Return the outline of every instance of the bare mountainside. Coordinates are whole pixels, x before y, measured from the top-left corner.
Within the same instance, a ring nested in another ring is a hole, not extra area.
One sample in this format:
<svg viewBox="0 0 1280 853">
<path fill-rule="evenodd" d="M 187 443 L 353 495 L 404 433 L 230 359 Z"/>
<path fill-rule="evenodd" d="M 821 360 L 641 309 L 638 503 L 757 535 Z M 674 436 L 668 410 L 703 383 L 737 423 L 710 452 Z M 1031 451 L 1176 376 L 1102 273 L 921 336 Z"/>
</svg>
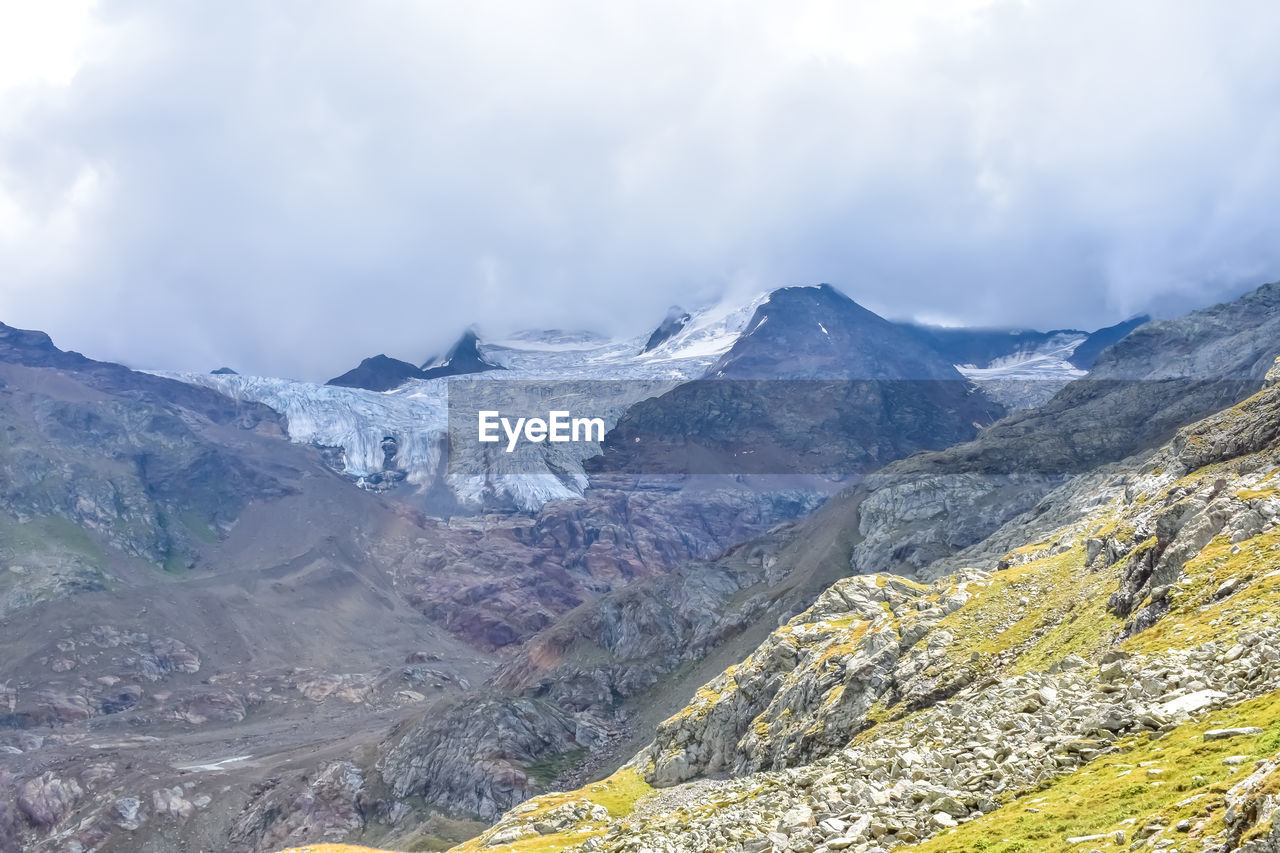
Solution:
<svg viewBox="0 0 1280 853">
<path fill-rule="evenodd" d="M 609 777 L 570 792 L 547 795 L 523 804 L 461 850 L 666 851 L 1020 851 L 1169 849 L 1219 852 L 1280 850 L 1274 791 L 1280 776 L 1280 362 L 1276 361 L 1257 394 L 1175 431 L 1166 442 L 1072 478 L 979 545 L 947 555 L 950 570 L 925 584 L 893 574 L 858 574 L 839 580 L 745 656 L 699 687 L 687 704 L 656 726 L 654 739 Z"/>
<path fill-rule="evenodd" d="M 838 482 L 822 477 L 770 476 L 648 477 L 602 466 L 579 497 L 444 518 L 428 517 L 404 490 L 359 488 L 329 447 L 291 439 L 292 419 L 254 401 L 62 352 L 45 335 L 2 327 L 0 339 L 2 598 L 0 682 L 0 838 L 9 848 L 47 850 L 266 850 L 317 836 L 405 840 L 429 848 L 472 835 L 505 809 L 577 772 L 588 750 L 617 751 L 645 717 L 663 667 L 692 665 L 803 605 L 829 580 L 830 561 L 791 576 L 739 545 L 813 510 Z M 955 387 L 916 403 L 929 416 L 909 422 L 844 472 L 856 477 L 892 458 L 976 435 L 981 419 L 997 412 L 941 357 L 921 351 L 915 362 Z M 613 633 L 575 689 L 555 697 L 538 687 L 556 636 L 576 632 L 585 621 Z M 702 643 L 674 656 L 660 649 L 690 628 L 703 631 Z M 858 356 L 889 371 L 901 354 L 884 345 Z M 662 608 L 645 612 L 626 603 L 633 588 L 637 605 L 669 592 Z M 866 448 L 867 434 L 849 432 L 845 447 Z M 787 298 L 834 297 L 816 288 Z M 636 666 L 650 651 L 661 667 Z M 850 317 L 862 311 L 840 296 Z"/>
</svg>

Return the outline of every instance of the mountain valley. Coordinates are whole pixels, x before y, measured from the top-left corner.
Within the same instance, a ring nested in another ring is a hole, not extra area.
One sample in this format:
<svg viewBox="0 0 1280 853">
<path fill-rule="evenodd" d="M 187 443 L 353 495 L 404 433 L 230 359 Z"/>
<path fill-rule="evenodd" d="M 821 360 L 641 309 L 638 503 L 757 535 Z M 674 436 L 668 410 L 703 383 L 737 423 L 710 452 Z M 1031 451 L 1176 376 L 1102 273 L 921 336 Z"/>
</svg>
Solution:
<svg viewBox="0 0 1280 853">
<path fill-rule="evenodd" d="M 1275 539 L 1280 373 L 1280 284 L 1172 320 L 1130 322 L 1094 333 L 939 330 L 885 321 L 827 285 L 783 288 L 741 303 L 671 313 L 656 329 L 622 341 L 554 330 L 490 340 L 471 330 L 445 357 L 416 364 L 379 356 L 326 385 L 236 374 L 141 373 L 60 350 L 44 335 L 0 326 L 0 644 L 0 851 L 268 851 L 328 839 L 398 849 L 641 851 L 1012 850 L 1119 848 L 1269 850 L 1280 723 Z M 518 407 L 553 394 L 607 419 L 606 440 L 588 447 L 531 446 L 508 456 L 469 437 L 480 404 Z M 1085 775 L 1132 775 L 1104 808 Z"/>
</svg>

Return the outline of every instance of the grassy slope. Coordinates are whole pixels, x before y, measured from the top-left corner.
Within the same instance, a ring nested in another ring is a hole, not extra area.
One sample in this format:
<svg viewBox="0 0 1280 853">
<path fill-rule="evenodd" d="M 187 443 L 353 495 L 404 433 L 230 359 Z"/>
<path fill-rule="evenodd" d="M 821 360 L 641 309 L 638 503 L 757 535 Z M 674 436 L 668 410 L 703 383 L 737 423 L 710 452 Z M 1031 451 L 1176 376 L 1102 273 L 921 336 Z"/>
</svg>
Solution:
<svg viewBox="0 0 1280 853">
<path fill-rule="evenodd" d="M 1205 720 L 1180 726 L 1162 737 L 1125 739 L 1112 751 L 1037 791 L 1021 791 L 996 811 L 909 849 L 934 853 L 972 851 L 1012 853 L 1084 849 L 1066 842 L 1066 838 L 1126 832 L 1124 845 L 1109 838 L 1088 842 L 1098 850 L 1121 849 L 1132 841 L 1134 831 L 1154 821 L 1190 820 L 1189 834 L 1211 834 L 1222 829 L 1222 792 L 1252 771 L 1254 760 L 1280 753 L 1280 692 L 1214 712 Z M 1086 568 L 1083 542 L 1089 537 L 1132 537 L 1126 516 L 1178 487 L 1199 489 L 1237 461 L 1202 468 L 1155 495 L 1140 495 L 1131 507 L 1113 507 L 1042 542 L 1023 547 L 1010 554 L 1019 564 L 993 575 L 965 605 L 939 623 L 955 636 L 947 651 L 948 666 L 973 666 L 997 676 L 1042 671 L 1071 653 L 1093 659 L 1117 640 L 1123 623 L 1106 610 L 1107 597 L 1116 587 L 1127 560 L 1099 569 Z M 1219 536 L 1183 567 L 1183 577 L 1169 594 L 1171 610 L 1152 628 L 1118 644 L 1130 653 L 1151 654 L 1235 635 L 1232 626 L 1274 620 L 1280 612 L 1280 527 L 1234 545 Z M 606 806 L 614 817 L 626 815 L 650 789 L 639 775 L 626 768 L 605 781 L 576 791 L 538 797 L 516 810 L 526 818 L 581 797 Z M 454 849 L 459 853 L 477 853 L 482 850 L 539 853 L 562 850 L 603 832 L 603 828 L 576 828 L 562 833 L 522 839 L 512 845 L 481 847 L 477 838 Z M 1205 729 L 1239 725 L 1265 728 L 1260 736 L 1204 742 Z M 1279 469 L 1274 468 L 1257 487 L 1234 492 L 1241 502 L 1273 499 Z M 875 724 L 856 739 L 875 738 L 911 714 L 876 708 Z M 706 686 L 681 713 L 696 714 L 707 704 Z M 1232 577 L 1242 583 L 1238 591 L 1219 599 L 1215 592 Z M 1239 765 L 1222 764 L 1227 756 L 1245 756 Z M 1138 543 L 1134 555 L 1153 543 Z"/>
<path fill-rule="evenodd" d="M 603 781 L 589 784 L 573 792 L 551 793 L 534 798 L 512 810 L 511 814 L 529 820 L 574 800 L 583 799 L 606 808 L 611 817 L 618 818 L 630 814 L 636 803 L 653 790 L 637 771 L 624 767 Z M 478 853 L 483 850 L 498 853 L 550 853 L 581 843 L 591 836 L 604 834 L 604 827 L 592 828 L 585 826 L 550 835 L 523 838 L 510 845 L 482 846 L 477 838 L 453 848 L 453 853 Z"/>
<path fill-rule="evenodd" d="M 1159 739 L 1144 737 L 1122 741 L 1116 748 L 1073 773 L 1056 779 L 1041 791 L 1025 792 L 998 810 L 916 846 L 900 849 L 930 853 L 1047 853 L 1095 848 L 1102 850 L 1126 849 L 1137 831 L 1154 822 L 1170 827 L 1187 818 L 1190 836 L 1209 834 L 1222 830 L 1223 792 L 1252 772 L 1256 760 L 1274 756 L 1280 749 L 1280 693 L 1273 693 L 1211 714 L 1207 720 L 1179 727 Z M 1266 729 L 1262 735 L 1210 741 L 1202 739 L 1206 729 L 1235 726 L 1258 726 Z M 1066 842 L 1068 838 L 1094 835 L 1108 835 L 1083 846 Z M 1111 836 L 1115 831 L 1125 832 L 1125 841 L 1118 845 Z M 1223 764 L 1224 758 L 1244 756 L 1238 765 Z"/>
</svg>

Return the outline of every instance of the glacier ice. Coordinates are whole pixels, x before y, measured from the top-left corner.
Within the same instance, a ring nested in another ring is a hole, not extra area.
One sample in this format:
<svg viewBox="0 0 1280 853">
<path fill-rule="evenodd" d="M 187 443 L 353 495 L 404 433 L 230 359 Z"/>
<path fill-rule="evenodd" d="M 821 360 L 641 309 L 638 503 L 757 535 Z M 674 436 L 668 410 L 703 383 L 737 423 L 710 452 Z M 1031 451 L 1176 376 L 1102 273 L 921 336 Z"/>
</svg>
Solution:
<svg viewBox="0 0 1280 853">
<path fill-rule="evenodd" d="M 186 372 L 158 372 L 168 377 L 212 388 L 235 399 L 263 403 L 283 416 L 290 441 L 343 450 L 345 473 L 363 487 L 371 487 L 385 465 L 384 439 L 392 438 L 397 446 L 394 463 L 406 483 L 422 492 L 443 481 L 464 507 L 477 508 L 495 502 L 533 511 L 549 500 L 580 497 L 588 482 L 582 463 L 599 452 L 598 445 L 586 443 L 525 445 L 512 454 L 488 451 L 465 458 L 448 458 L 448 396 L 451 382 L 555 381 L 565 395 L 590 394 L 593 415 L 602 416 L 610 429 L 625 410 L 642 398 L 661 394 L 678 383 L 702 377 L 733 344 L 767 293 L 743 303 L 718 304 L 694 313 L 682 330 L 649 352 L 641 353 L 648 336 L 614 341 L 588 332 L 526 331 L 478 345 L 484 358 L 505 369 L 464 376 L 411 381 L 394 390 L 379 392 L 270 377 Z M 632 380 L 609 385 L 603 394 L 599 385 L 576 385 L 597 380 Z"/>
</svg>

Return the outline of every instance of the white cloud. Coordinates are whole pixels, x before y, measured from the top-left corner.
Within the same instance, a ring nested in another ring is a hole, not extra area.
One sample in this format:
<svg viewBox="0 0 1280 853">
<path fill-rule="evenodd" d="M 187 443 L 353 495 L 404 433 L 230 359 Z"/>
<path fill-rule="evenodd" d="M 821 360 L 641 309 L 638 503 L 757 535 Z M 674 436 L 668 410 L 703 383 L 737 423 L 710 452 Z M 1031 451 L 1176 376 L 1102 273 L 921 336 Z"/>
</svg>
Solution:
<svg viewBox="0 0 1280 853">
<path fill-rule="evenodd" d="M 34 84 L 67 85 L 83 62 L 83 53 L 91 28 L 94 0 L 41 0 L 34 2 L 19 0 L 0 0 L 0 92 Z"/>
<path fill-rule="evenodd" d="M 1278 276 L 1277 216 L 1280 7 L 1268 2 L 1215 3 L 969 0 L 950 3 L 572 2 L 444 4 L 307 2 L 190 4 L 105 0 L 97 8 L 68 3 L 65 24 L 30 25 L 52 49 L 0 64 L 0 269 L 0 320 L 48 329 L 60 342 L 95 355 L 155 366 L 232 366 L 324 379 L 379 349 L 409 360 L 426 356 L 468 323 L 614 326 L 638 331 L 675 302 L 691 303 L 718 290 L 828 280 L 877 311 L 1046 327 L 1101 324 L 1147 308 L 1182 309 Z"/>
</svg>

